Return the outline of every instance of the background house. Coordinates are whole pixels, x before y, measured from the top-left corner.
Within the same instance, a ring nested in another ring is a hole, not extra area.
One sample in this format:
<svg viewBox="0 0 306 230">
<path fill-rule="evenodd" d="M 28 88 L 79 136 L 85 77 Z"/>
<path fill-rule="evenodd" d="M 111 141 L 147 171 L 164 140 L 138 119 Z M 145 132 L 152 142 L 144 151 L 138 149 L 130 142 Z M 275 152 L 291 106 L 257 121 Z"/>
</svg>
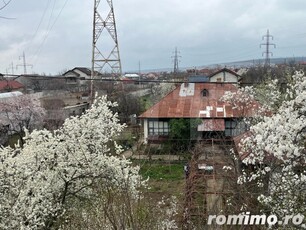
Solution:
<svg viewBox="0 0 306 230">
<path fill-rule="evenodd" d="M 225 68 L 222 69 L 209 75 L 210 82 L 228 82 L 235 83 L 240 81 L 241 77 L 239 74 L 229 69 Z"/>
<path fill-rule="evenodd" d="M 90 78 L 91 80 L 91 70 L 87 68 L 83 67 L 76 67 L 71 70 L 69 70 L 62 75 L 65 77 L 67 85 L 68 84 L 75 84 L 85 86 L 87 83 Z"/>
</svg>

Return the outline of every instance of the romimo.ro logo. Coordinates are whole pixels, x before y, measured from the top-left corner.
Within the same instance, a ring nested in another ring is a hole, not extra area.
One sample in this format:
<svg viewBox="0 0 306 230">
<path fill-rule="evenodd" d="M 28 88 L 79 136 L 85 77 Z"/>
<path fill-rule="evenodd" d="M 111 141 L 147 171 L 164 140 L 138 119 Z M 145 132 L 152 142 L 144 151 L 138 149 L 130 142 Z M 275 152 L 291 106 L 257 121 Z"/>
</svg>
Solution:
<svg viewBox="0 0 306 230">
<path fill-rule="evenodd" d="M 267 225 L 271 226 L 278 225 L 293 225 L 297 226 L 306 227 L 306 225 L 302 223 L 304 220 L 304 216 L 300 214 L 294 215 L 286 215 L 283 219 L 279 220 L 277 216 L 272 214 L 273 215 L 250 215 L 250 211 L 245 213 L 237 215 L 209 215 L 207 224 L 210 225 L 216 224 L 219 225 Z"/>
</svg>

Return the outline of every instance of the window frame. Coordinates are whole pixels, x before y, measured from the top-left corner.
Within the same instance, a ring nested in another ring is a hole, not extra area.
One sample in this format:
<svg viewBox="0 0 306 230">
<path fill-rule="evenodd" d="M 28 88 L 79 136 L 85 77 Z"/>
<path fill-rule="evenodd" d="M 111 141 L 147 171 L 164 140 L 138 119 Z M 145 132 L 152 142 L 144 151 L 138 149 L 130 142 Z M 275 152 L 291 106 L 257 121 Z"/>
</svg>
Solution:
<svg viewBox="0 0 306 230">
<path fill-rule="evenodd" d="M 168 120 L 158 119 L 152 119 L 148 120 L 148 136 L 169 136 L 170 131 L 169 122 Z"/>
<path fill-rule="evenodd" d="M 209 95 L 209 91 L 206 89 L 204 89 L 201 91 L 202 97 L 208 97 Z"/>
</svg>

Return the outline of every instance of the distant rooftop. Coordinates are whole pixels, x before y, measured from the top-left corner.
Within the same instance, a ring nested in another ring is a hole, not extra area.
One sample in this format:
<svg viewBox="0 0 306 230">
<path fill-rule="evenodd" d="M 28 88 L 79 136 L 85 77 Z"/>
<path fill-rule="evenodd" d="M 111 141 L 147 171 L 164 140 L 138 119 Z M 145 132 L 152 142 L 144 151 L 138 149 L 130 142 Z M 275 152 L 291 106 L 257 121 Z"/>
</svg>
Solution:
<svg viewBox="0 0 306 230">
<path fill-rule="evenodd" d="M 188 78 L 188 82 L 196 83 L 200 83 L 209 82 L 209 77 L 202 75 L 192 75 L 194 76 L 189 76 Z"/>
<path fill-rule="evenodd" d="M 0 83 L 0 91 L 3 90 L 11 90 L 24 88 L 24 86 L 20 83 L 18 81 L 12 80 L 1 80 Z"/>
</svg>

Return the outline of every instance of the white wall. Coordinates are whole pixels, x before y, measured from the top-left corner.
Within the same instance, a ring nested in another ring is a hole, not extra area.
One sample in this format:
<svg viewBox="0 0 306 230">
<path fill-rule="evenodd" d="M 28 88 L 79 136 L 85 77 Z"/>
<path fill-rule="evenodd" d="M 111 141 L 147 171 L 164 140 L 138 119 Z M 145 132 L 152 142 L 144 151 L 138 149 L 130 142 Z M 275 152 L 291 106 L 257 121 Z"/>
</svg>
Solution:
<svg viewBox="0 0 306 230">
<path fill-rule="evenodd" d="M 238 79 L 236 75 L 235 77 L 235 75 L 228 72 L 221 72 L 217 74 L 210 78 L 210 82 L 218 82 L 218 78 L 221 78 L 221 82 L 238 82 Z"/>
<path fill-rule="evenodd" d="M 90 79 L 91 76 L 89 76 L 83 72 L 77 69 L 76 69 L 73 71 L 79 74 L 80 74 L 80 78 Z"/>
<path fill-rule="evenodd" d="M 143 124 L 144 130 L 144 143 L 147 144 L 148 142 L 148 120 L 146 119 L 144 119 L 144 126 Z"/>
</svg>

